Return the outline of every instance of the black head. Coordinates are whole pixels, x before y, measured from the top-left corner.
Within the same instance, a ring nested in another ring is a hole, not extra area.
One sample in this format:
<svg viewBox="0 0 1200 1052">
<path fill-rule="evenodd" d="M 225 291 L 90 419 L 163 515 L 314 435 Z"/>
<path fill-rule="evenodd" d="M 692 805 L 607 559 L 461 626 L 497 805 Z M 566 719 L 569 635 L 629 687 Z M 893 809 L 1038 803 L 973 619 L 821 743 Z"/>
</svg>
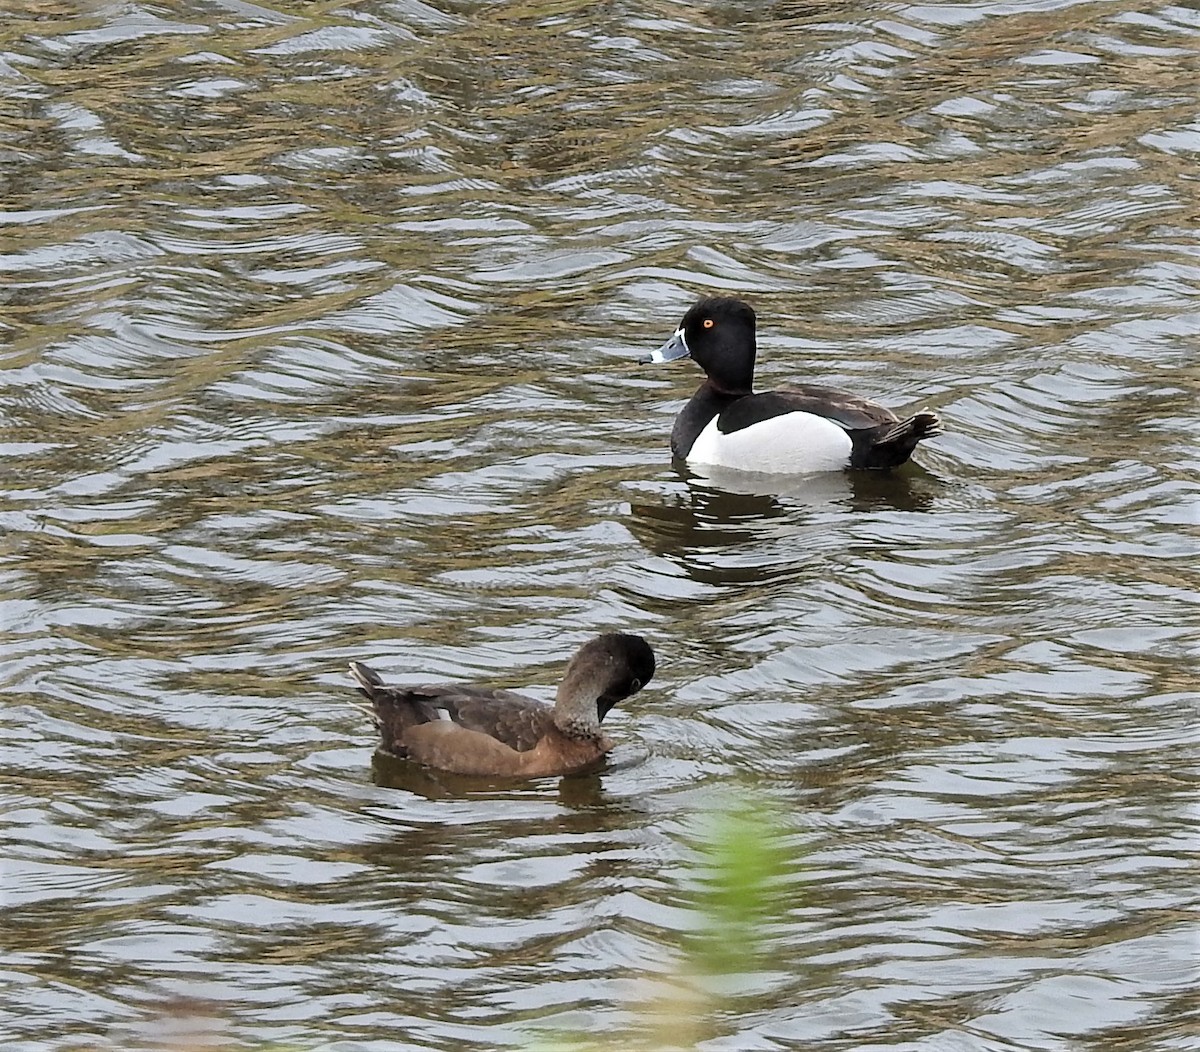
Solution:
<svg viewBox="0 0 1200 1052">
<path fill-rule="evenodd" d="M 713 386 L 725 394 L 744 394 L 751 393 L 756 352 L 756 321 L 754 311 L 745 301 L 730 297 L 705 297 L 686 312 L 676 332 L 666 344 L 651 356 L 652 361 L 667 361 L 688 355 L 703 368 Z"/>
</svg>

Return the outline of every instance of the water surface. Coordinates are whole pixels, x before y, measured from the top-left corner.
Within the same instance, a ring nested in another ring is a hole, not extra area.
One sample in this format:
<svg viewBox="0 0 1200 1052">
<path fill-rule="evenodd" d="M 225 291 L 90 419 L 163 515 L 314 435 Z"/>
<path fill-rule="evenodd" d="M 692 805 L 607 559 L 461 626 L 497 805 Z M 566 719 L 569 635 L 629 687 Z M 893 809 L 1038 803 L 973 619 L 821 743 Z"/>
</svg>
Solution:
<svg viewBox="0 0 1200 1052">
<path fill-rule="evenodd" d="M 648 1030 L 648 979 L 678 975 L 682 937 L 696 926 L 694 851 L 706 808 L 739 789 L 778 811 L 790 865 L 762 967 L 696 1008 L 693 1037 L 706 1049 L 1149 1050 L 1196 1049 L 1196 444 L 1200 15 L 1194 6 L 1111 2 L 725 4 L 529 2 L 54 4 L 23 0 L 0 23 L 3 495 L 4 1034 L 14 1052 L 162 1045 L 158 1005 L 192 997 L 234 1041 L 359 1050 L 529 1048 L 558 1034 L 588 1032 L 629 1047 Z M 703 291 L 745 294 L 761 317 L 761 384 L 813 378 L 942 415 L 948 430 L 901 473 L 764 487 L 676 470 L 666 448 L 672 417 L 698 380 L 691 365 L 638 366 Z M 609 718 L 619 745 L 606 770 L 585 778 L 478 787 L 375 761 L 368 719 L 350 701 L 346 661 L 367 659 L 396 679 L 481 679 L 548 698 L 567 654 L 597 630 L 642 631 L 660 655 L 652 686 Z"/>
</svg>

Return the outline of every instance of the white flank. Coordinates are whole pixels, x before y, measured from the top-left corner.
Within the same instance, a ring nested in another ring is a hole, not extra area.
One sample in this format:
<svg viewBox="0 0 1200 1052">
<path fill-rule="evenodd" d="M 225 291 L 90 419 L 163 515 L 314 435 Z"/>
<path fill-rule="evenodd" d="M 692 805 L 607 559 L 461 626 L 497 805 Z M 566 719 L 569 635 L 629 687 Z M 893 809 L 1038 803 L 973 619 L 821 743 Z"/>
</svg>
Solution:
<svg viewBox="0 0 1200 1052">
<path fill-rule="evenodd" d="M 690 463 L 714 465 L 750 472 L 777 474 L 799 474 L 843 470 L 848 466 L 852 445 L 850 438 L 839 425 L 823 417 L 801 412 L 794 412 L 775 417 L 725 435 L 718 430 L 716 417 L 709 422 L 696 440 L 687 458 Z"/>
</svg>

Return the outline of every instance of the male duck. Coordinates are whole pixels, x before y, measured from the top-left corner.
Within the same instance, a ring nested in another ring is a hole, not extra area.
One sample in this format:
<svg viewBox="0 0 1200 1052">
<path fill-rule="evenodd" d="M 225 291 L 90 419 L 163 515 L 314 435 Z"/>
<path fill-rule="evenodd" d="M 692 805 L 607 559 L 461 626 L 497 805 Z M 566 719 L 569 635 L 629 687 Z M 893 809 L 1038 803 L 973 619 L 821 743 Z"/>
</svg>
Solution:
<svg viewBox="0 0 1200 1052">
<path fill-rule="evenodd" d="M 597 637 L 581 647 L 568 664 L 552 707 L 513 692 L 456 684 L 387 687 L 373 669 L 354 661 L 349 666 L 362 694 L 372 703 L 384 751 L 445 771 L 467 775 L 527 778 L 568 774 L 595 765 L 614 745 L 601 731 L 600 722 L 615 703 L 636 694 L 654 675 L 655 659 L 650 645 L 637 634 L 611 633 Z"/>
<path fill-rule="evenodd" d="M 711 297 L 702 299 L 687 311 L 674 335 L 647 360 L 661 363 L 689 356 L 703 368 L 707 377 L 675 420 L 671 440 L 672 454 L 691 463 L 718 466 L 754 472 L 797 474 L 847 469 L 890 469 L 906 462 L 920 440 L 943 433 L 939 417 L 928 409 L 902 419 L 882 405 L 833 388 L 807 384 L 756 394 L 752 387 L 756 353 L 755 313 L 747 303 L 737 298 Z"/>
</svg>

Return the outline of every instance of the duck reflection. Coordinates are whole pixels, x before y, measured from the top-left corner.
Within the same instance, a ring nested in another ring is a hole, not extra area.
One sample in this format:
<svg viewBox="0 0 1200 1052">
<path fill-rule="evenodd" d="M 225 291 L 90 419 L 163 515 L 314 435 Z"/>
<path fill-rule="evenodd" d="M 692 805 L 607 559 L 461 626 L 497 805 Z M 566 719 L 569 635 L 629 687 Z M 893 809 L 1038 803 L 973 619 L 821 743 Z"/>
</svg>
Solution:
<svg viewBox="0 0 1200 1052">
<path fill-rule="evenodd" d="M 719 512 L 722 498 L 762 498 L 777 504 L 782 508 L 800 506 L 815 507 L 842 504 L 857 512 L 886 509 L 908 511 L 926 510 L 934 501 L 937 479 L 916 465 L 894 472 L 862 471 L 794 476 L 752 473 L 718 466 L 689 466 L 681 463 L 677 465 L 678 472 L 700 499 Z"/>
<path fill-rule="evenodd" d="M 557 803 L 575 810 L 611 807 L 613 803 L 604 792 L 602 775 L 609 768 L 623 765 L 606 763 L 592 770 L 558 778 L 548 778 L 534 780 L 461 775 L 434 769 L 378 750 L 372 757 L 372 781 L 379 787 L 404 790 L 429 800 L 439 800 L 487 797 L 494 798 L 546 798 L 555 787 Z"/>
<path fill-rule="evenodd" d="M 814 520 L 845 510 L 855 513 L 895 510 L 917 512 L 931 508 L 944 484 L 914 464 L 899 472 L 848 472 L 794 477 L 748 473 L 725 468 L 698 468 L 675 464 L 684 488 L 673 487 L 659 503 L 632 502 L 629 526 L 648 550 L 678 566 L 692 582 L 721 585 L 760 583 L 795 571 L 796 557 L 795 545 L 775 543 Z"/>
<path fill-rule="evenodd" d="M 680 464 L 676 468 L 686 487 L 677 500 L 657 505 L 638 503 L 632 505 L 633 515 L 672 541 L 711 547 L 739 543 L 758 526 L 775 519 L 791 516 L 797 508 L 824 508 L 840 504 L 857 513 L 881 510 L 921 511 L 931 508 L 941 484 L 935 477 L 917 468 L 901 473 L 862 472 L 832 473 L 803 477 L 787 477 L 743 472 L 725 468 L 697 469 Z M 651 545 L 661 552 L 662 545 Z"/>
</svg>

